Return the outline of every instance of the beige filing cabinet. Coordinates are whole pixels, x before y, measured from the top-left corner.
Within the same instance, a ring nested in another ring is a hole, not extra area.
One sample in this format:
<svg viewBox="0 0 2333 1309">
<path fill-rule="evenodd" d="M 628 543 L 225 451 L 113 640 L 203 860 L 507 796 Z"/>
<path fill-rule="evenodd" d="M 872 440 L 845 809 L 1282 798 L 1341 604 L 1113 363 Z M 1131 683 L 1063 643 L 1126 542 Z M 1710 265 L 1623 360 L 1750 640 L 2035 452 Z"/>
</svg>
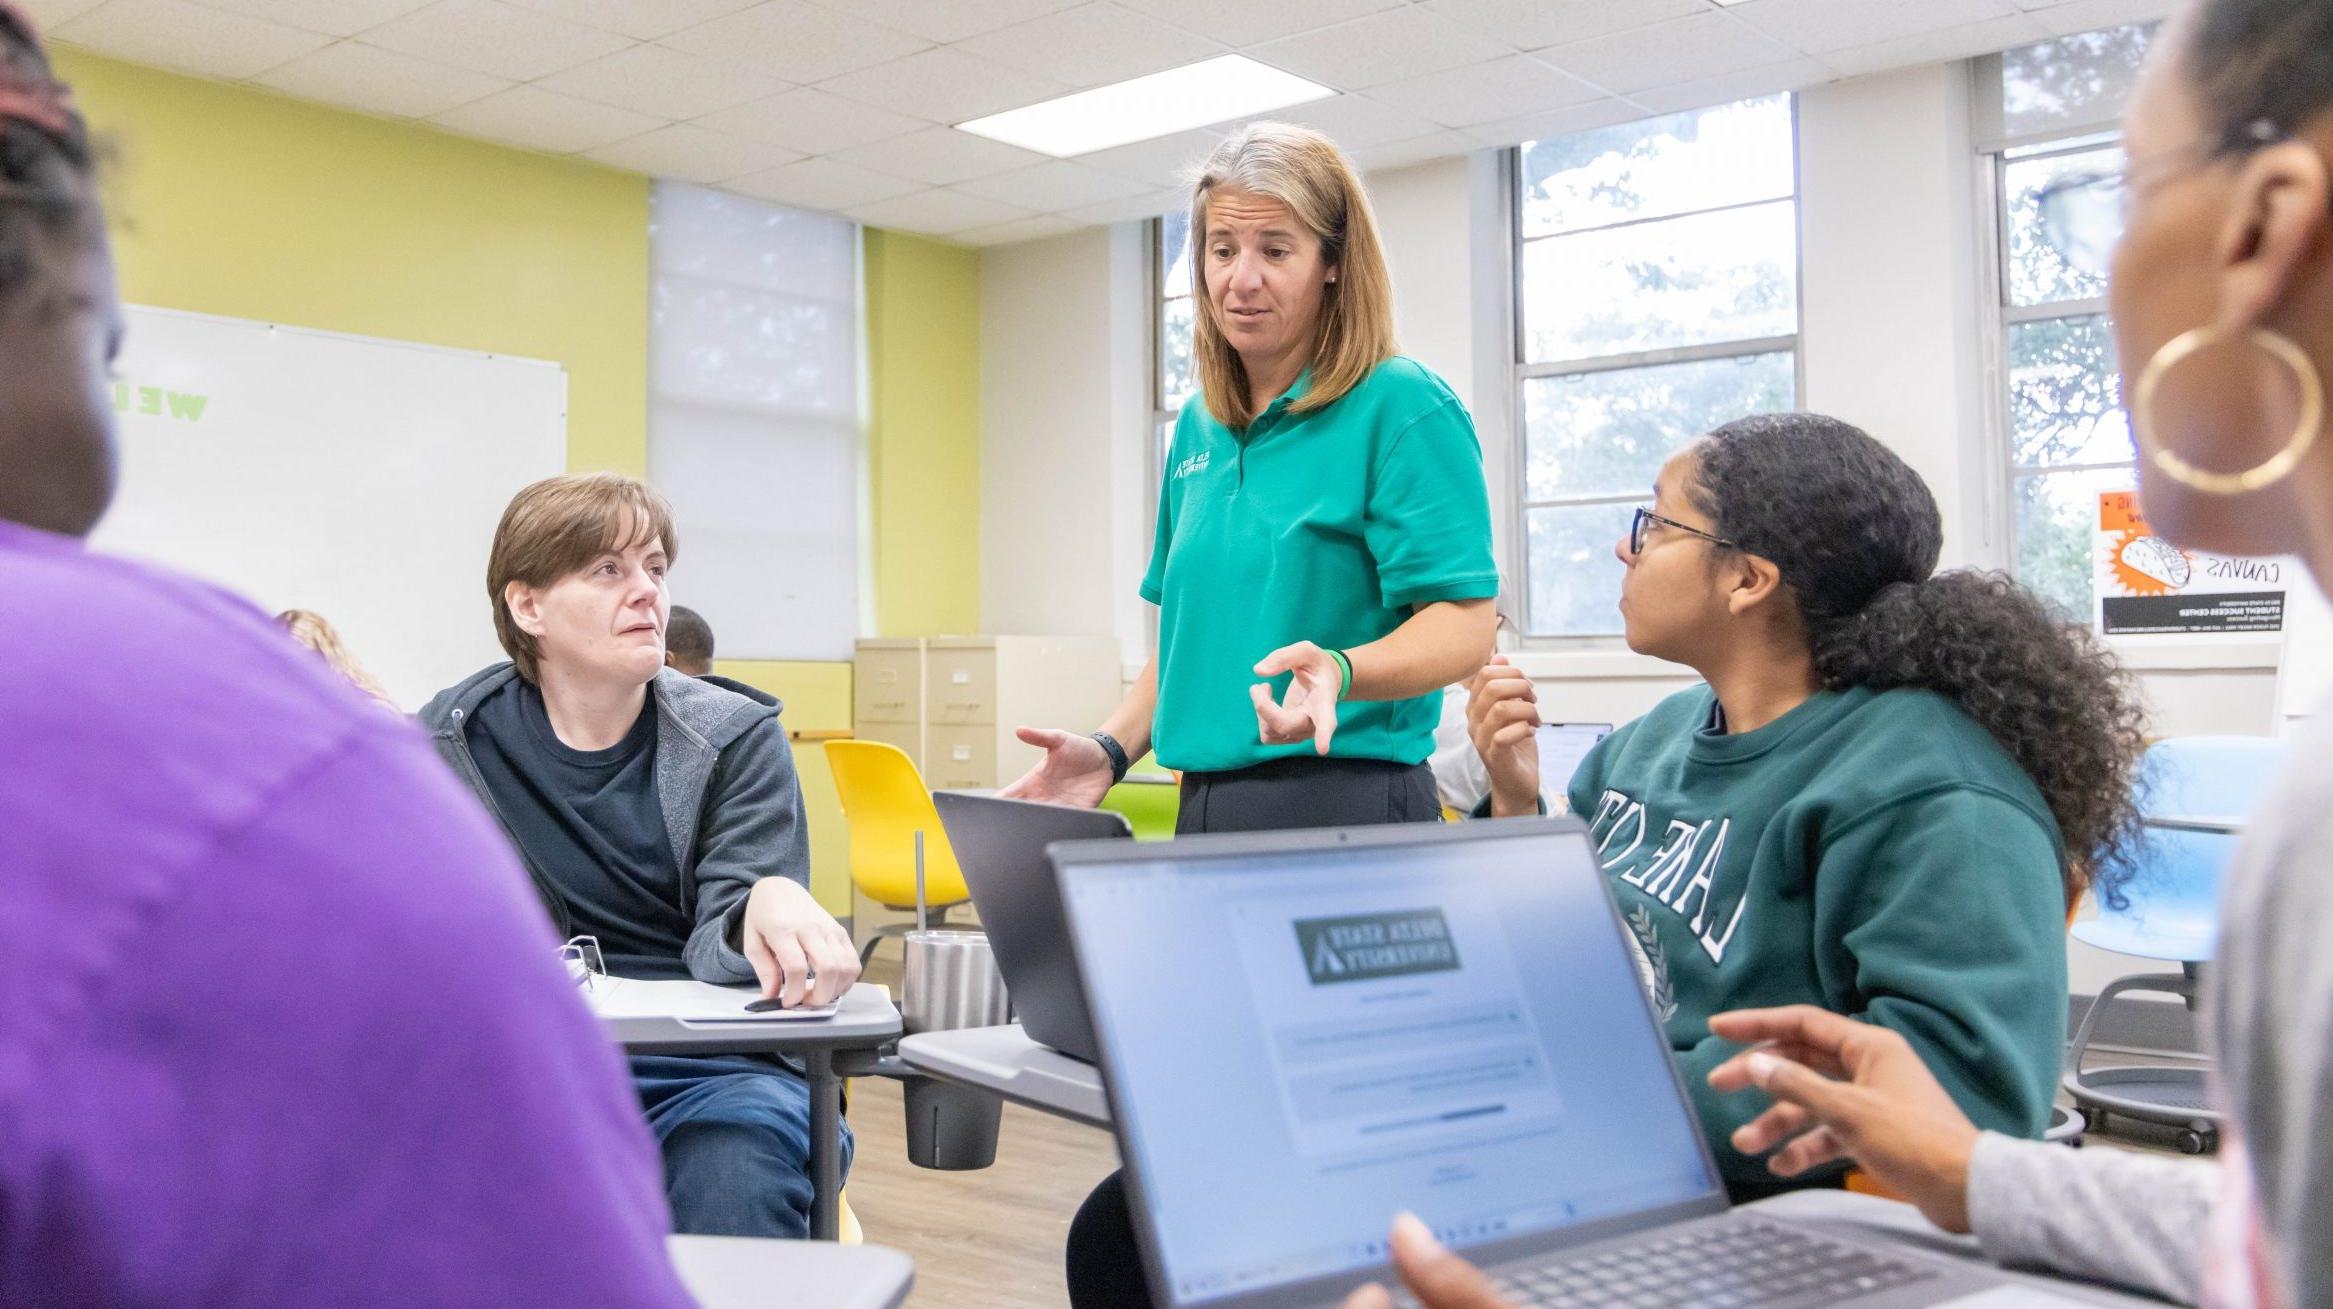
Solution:
<svg viewBox="0 0 2333 1309">
<path fill-rule="evenodd" d="M 1119 644 L 1109 637 L 980 636 L 861 640 L 857 645 L 854 675 L 854 726 L 857 737 L 896 745 L 913 759 L 932 790 L 991 788 L 1009 783 L 1036 762 L 1039 752 L 1018 742 L 1013 731 L 1022 725 L 1092 731 L 1117 707 L 1125 692 Z"/>
</svg>

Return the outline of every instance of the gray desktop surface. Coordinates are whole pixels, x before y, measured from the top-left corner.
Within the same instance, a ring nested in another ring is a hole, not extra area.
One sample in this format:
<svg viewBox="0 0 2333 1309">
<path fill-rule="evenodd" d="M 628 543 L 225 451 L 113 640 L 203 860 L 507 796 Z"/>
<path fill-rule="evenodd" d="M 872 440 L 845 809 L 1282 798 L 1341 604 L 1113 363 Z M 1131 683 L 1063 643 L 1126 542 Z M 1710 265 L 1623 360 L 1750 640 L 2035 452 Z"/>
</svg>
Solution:
<svg viewBox="0 0 2333 1309">
<path fill-rule="evenodd" d="M 658 1054 L 756 1052 L 796 1053 L 820 1049 L 858 1049 L 878 1047 L 901 1034 L 900 1014 L 881 987 L 860 982 L 847 993 L 834 1017 L 822 1020 L 755 1023 L 689 1024 L 671 1017 L 627 1017 L 601 1020 L 614 1038 L 629 1052 Z"/>
<path fill-rule="evenodd" d="M 1090 1126 L 1108 1127 L 1110 1116 L 1099 1069 L 1061 1054 L 1029 1038 L 1021 1026 L 1014 1025 L 925 1033 L 907 1037 L 899 1045 L 900 1058 L 917 1071 L 987 1090 L 1016 1103 Z"/>
<path fill-rule="evenodd" d="M 668 1248 L 682 1283 L 705 1309 L 793 1309 L 797 1306 L 815 1306 L 819 1309 L 895 1309 L 904 1303 L 913 1281 L 911 1260 L 900 1252 L 880 1246 L 845 1246 L 824 1242 L 676 1235 L 668 1237 Z"/>
</svg>

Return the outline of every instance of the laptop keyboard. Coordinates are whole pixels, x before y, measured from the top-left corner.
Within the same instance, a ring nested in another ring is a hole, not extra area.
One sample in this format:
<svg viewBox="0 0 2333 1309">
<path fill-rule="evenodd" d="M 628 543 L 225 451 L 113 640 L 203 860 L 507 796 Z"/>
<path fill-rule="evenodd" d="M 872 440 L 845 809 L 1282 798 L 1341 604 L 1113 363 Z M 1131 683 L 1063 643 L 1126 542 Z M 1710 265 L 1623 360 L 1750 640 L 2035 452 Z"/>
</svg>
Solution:
<svg viewBox="0 0 2333 1309">
<path fill-rule="evenodd" d="M 1723 1309 L 1763 1306 L 1830 1304 L 1933 1278 L 1935 1270 L 1830 1241 L 1798 1230 L 1755 1221 L 1738 1221 L 1548 1264 L 1521 1272 L 1495 1275 L 1492 1282 L 1516 1309 L 1660 1309 L 1681 1304 Z"/>
</svg>

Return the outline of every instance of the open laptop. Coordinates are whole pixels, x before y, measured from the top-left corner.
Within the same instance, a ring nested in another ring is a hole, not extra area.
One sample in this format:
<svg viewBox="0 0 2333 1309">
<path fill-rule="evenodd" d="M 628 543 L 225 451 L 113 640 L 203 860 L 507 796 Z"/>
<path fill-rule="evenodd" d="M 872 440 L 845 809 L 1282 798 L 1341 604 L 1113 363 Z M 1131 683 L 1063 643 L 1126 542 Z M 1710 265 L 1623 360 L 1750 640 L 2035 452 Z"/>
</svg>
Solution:
<svg viewBox="0 0 2333 1309">
<path fill-rule="evenodd" d="M 1083 1062 L 1097 1061 L 1093 1032 L 1071 954 L 1058 886 L 1046 850 L 1055 842 L 1128 839 L 1132 834 L 1128 820 L 1118 813 L 940 791 L 932 797 L 1002 974 L 1013 1009 L 1030 1038 Z"/>
<path fill-rule="evenodd" d="M 1564 795 L 1571 779 L 1591 749 L 1614 731 L 1612 723 L 1544 723 L 1536 731 L 1542 791 L 1559 798 Z"/>
<path fill-rule="evenodd" d="M 1406 1209 L 1487 1270 L 1515 1304 L 1915 1305 L 2014 1285 L 2007 1277 L 1873 1239 L 1868 1245 L 1752 1209 L 1732 1211 L 1581 824 L 1569 819 L 1185 838 L 1166 845 L 1084 844 L 1053 849 L 1148 1277 L 1157 1304 L 1232 1309 L 1330 1309 L 1362 1281 L 1389 1279 L 1386 1229 Z"/>
</svg>

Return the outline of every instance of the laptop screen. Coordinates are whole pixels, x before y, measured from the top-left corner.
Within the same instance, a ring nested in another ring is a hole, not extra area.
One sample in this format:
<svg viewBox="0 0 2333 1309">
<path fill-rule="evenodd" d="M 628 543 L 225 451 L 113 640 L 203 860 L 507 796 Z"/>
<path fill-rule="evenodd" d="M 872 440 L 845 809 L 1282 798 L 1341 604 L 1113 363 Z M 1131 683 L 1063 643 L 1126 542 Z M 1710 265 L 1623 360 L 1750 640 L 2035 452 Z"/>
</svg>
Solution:
<svg viewBox="0 0 2333 1309">
<path fill-rule="evenodd" d="M 1561 798 L 1579 766 L 1593 747 L 1611 734 L 1613 727 L 1608 723 L 1548 723 L 1536 730 L 1542 791 Z"/>
<path fill-rule="evenodd" d="M 1222 840 L 1090 863 L 1071 850 L 1061 876 L 1091 1008 L 1101 1034 L 1121 1137 L 1142 1194 L 1142 1215 L 1176 1305 L 1194 1305 L 1384 1264 L 1390 1217 L 1410 1209 L 1458 1248 L 1696 1200 L 1718 1188 L 1584 834 L 1574 822 L 1420 831 L 1390 844 L 1371 833 L 1340 846 L 1334 833 Z"/>
</svg>

